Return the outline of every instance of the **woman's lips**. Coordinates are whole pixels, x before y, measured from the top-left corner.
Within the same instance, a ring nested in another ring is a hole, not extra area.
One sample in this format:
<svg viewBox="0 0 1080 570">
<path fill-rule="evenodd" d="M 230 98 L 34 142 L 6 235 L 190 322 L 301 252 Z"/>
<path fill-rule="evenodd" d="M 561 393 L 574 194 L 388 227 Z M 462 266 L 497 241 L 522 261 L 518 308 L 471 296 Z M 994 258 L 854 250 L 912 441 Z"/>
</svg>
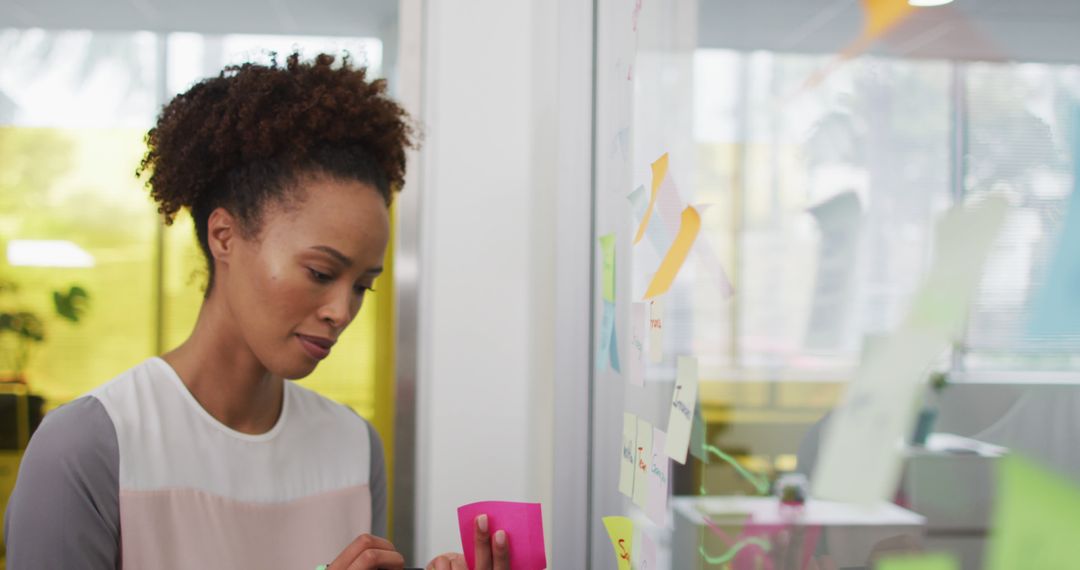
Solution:
<svg viewBox="0 0 1080 570">
<path fill-rule="evenodd" d="M 321 360 L 325 358 L 329 355 L 333 342 L 328 339 L 297 334 L 297 337 L 301 345 L 308 355 L 317 360 Z"/>
</svg>

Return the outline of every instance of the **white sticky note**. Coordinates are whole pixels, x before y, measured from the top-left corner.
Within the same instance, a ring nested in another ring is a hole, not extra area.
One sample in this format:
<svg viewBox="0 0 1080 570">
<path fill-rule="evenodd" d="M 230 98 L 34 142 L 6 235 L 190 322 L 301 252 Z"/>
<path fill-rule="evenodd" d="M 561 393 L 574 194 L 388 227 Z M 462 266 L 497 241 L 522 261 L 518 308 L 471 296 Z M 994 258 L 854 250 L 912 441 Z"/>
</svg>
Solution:
<svg viewBox="0 0 1080 570">
<path fill-rule="evenodd" d="M 841 405 L 835 409 L 826 426 L 812 481 L 812 494 L 818 498 L 855 503 L 869 504 L 892 499 L 899 481 L 904 443 L 911 433 L 917 409 L 917 400 L 932 365 L 962 328 L 967 308 L 977 289 L 984 264 L 1006 214 L 1007 202 L 1001 197 L 990 197 L 979 203 L 949 211 L 939 223 L 935 259 L 927 278 L 916 294 L 910 311 L 900 328 L 866 351 L 853 382 L 849 385 Z"/>
<path fill-rule="evenodd" d="M 619 487 L 619 491 L 629 498 L 633 496 L 635 469 L 636 461 L 636 449 L 637 417 L 632 413 L 624 411 L 624 421 L 622 442 Z"/>
<path fill-rule="evenodd" d="M 685 464 L 692 428 L 694 411 L 696 403 L 698 384 L 698 363 L 696 357 L 684 356 L 679 356 L 677 362 L 676 384 L 673 392 L 672 403 L 670 408 L 665 451 L 668 456 L 681 464 Z"/>
<path fill-rule="evenodd" d="M 645 351 L 647 322 L 647 302 L 632 302 L 631 307 L 631 328 L 629 374 L 629 382 L 634 385 L 644 386 Z"/>
<path fill-rule="evenodd" d="M 665 452 L 666 440 L 666 435 L 664 431 L 654 427 L 653 432 L 652 444 L 653 450 L 651 463 L 648 476 L 649 486 L 649 493 L 646 511 L 649 517 L 657 524 L 663 527 L 667 525 L 668 501 L 668 495 L 669 487 L 668 483 L 670 460 Z"/>
<path fill-rule="evenodd" d="M 881 340 L 880 344 L 868 352 L 840 406 L 834 410 L 826 426 L 815 471 L 812 477 L 812 495 L 817 498 L 863 504 L 870 504 L 891 499 L 899 482 L 903 445 L 913 426 L 917 398 L 930 367 L 946 345 L 943 337 L 909 329 L 902 329 Z"/>
<path fill-rule="evenodd" d="M 657 548 L 656 544 L 649 536 L 647 532 L 642 531 L 638 539 L 635 543 L 637 554 L 637 564 L 633 567 L 637 570 L 655 570 L 657 567 Z"/>
<path fill-rule="evenodd" d="M 663 360 L 663 299 L 653 299 L 649 301 L 649 361 L 657 364 Z"/>
<path fill-rule="evenodd" d="M 965 327 L 968 309 L 977 292 L 984 266 L 1008 213 L 1008 200 L 999 196 L 991 196 L 978 203 L 949 210 L 937 223 L 934 260 L 926 279 L 915 295 L 905 326 L 942 333 L 950 339 L 960 338 Z"/>
<path fill-rule="evenodd" d="M 636 457 L 632 499 L 637 506 L 643 509 L 647 508 L 649 492 L 649 473 L 652 465 L 653 443 L 653 425 L 638 417 L 636 432 Z"/>
</svg>

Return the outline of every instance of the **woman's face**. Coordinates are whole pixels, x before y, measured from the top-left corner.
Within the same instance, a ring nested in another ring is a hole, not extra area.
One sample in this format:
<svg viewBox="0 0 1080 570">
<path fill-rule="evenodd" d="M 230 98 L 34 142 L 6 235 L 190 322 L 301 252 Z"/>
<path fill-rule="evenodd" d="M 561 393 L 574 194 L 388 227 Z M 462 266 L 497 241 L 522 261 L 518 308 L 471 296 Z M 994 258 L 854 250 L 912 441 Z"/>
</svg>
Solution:
<svg viewBox="0 0 1080 570">
<path fill-rule="evenodd" d="M 300 191 L 287 207 L 268 205 L 263 213 L 260 234 L 254 239 L 234 237 L 236 244 L 227 259 L 227 279 L 218 283 L 223 286 L 228 308 L 244 341 L 264 367 L 272 374 L 291 379 L 305 378 L 329 354 L 334 343 L 359 311 L 365 294 L 381 271 L 390 233 L 389 213 L 383 197 L 369 184 L 314 176 L 301 184 Z"/>
</svg>

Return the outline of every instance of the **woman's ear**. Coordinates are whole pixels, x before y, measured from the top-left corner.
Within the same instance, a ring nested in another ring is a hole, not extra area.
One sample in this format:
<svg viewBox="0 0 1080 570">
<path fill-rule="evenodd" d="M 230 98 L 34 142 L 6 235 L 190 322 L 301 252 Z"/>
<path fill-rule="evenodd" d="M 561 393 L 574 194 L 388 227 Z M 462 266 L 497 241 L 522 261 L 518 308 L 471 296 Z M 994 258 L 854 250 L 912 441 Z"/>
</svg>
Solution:
<svg viewBox="0 0 1080 570">
<path fill-rule="evenodd" d="M 238 220 L 224 208 L 219 207 L 212 211 L 207 221 L 207 236 L 209 249 L 215 261 L 226 264 L 231 253 L 235 248 L 238 235 Z"/>
</svg>

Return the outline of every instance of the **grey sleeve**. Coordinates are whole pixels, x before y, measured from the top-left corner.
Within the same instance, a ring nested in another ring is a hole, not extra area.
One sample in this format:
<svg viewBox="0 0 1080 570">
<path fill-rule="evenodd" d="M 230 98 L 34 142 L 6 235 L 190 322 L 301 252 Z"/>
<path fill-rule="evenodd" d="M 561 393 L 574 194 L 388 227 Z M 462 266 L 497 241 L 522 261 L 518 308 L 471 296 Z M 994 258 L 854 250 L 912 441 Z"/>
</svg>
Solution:
<svg viewBox="0 0 1080 570">
<path fill-rule="evenodd" d="M 58 408 L 47 415 L 33 436 L 22 459 L 16 483 L 5 513 L 4 536 L 8 569 L 73 568 L 96 570 L 115 570 L 120 564 L 120 535 L 118 489 L 119 452 L 115 428 L 102 404 L 95 397 L 84 397 Z"/>
<path fill-rule="evenodd" d="M 383 444 L 379 435 L 374 426 L 368 423 L 371 446 L 369 486 L 372 499 L 372 534 L 381 537 L 387 537 L 387 489 L 385 461 Z"/>
</svg>

